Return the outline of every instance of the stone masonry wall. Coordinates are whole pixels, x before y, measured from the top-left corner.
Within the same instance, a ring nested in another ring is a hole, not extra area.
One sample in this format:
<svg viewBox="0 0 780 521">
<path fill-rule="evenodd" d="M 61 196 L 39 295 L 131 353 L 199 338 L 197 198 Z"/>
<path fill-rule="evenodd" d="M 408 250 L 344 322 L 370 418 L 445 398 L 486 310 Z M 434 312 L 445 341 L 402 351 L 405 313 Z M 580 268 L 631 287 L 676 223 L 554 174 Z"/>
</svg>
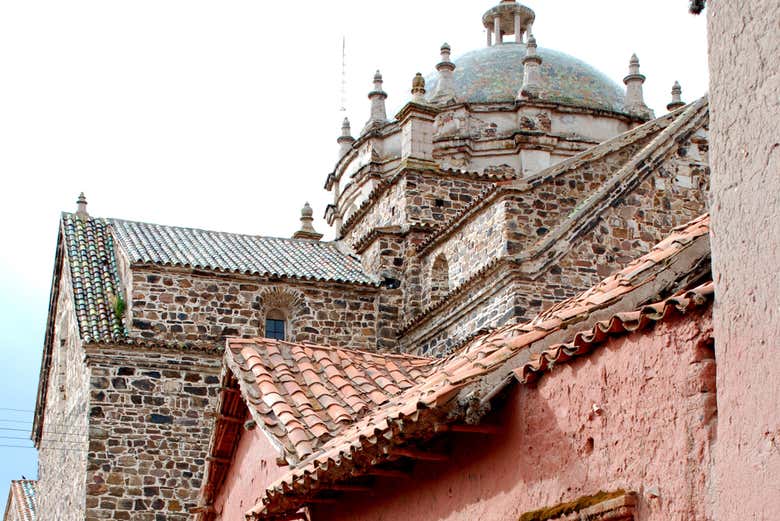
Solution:
<svg viewBox="0 0 780 521">
<path fill-rule="evenodd" d="M 405 179 L 399 179 L 382 194 L 379 198 L 366 212 L 344 235 L 344 239 L 347 244 L 352 245 L 374 229 L 379 227 L 400 226 L 405 222 L 406 202 L 404 197 Z"/>
<path fill-rule="evenodd" d="M 52 354 L 44 416 L 43 430 L 38 453 L 38 521 L 83 521 L 85 505 L 87 432 L 89 388 L 89 375 L 84 359 L 70 293 L 70 267 L 65 260 L 60 282 L 53 339 Z"/>
<path fill-rule="evenodd" d="M 430 295 L 430 275 L 432 267 L 437 258 L 442 255 L 446 258 L 449 268 L 449 284 L 450 290 L 456 288 L 489 263 L 499 257 L 505 256 L 506 241 L 504 235 L 506 215 L 506 205 L 502 200 L 491 205 L 475 216 L 445 242 L 426 252 L 422 263 L 425 283 L 425 291 L 426 297 Z M 425 304 L 432 303 L 428 297 Z"/>
<path fill-rule="evenodd" d="M 544 272 L 532 276 L 514 276 L 513 298 L 484 297 L 484 288 L 493 288 L 503 275 L 491 275 L 482 280 L 474 281 L 475 288 L 458 293 L 443 306 L 433 311 L 432 316 L 405 334 L 400 344 L 417 353 L 447 354 L 452 347 L 461 345 L 467 336 L 482 327 L 494 327 L 510 321 L 528 320 L 553 304 L 580 293 L 649 251 L 675 228 L 699 216 L 707 210 L 706 189 L 679 186 L 680 169 L 677 158 L 661 167 L 657 174 L 647 179 L 611 207 L 603 211 L 595 225 L 580 236 L 575 237 L 564 255 L 544 266 Z M 454 242 L 484 244 L 485 238 L 480 236 L 476 226 L 469 237 L 456 235 L 437 249 L 454 248 Z M 528 224 L 531 218 L 521 202 L 507 208 L 509 215 Z M 473 269 L 485 263 L 485 255 L 462 256 L 466 269 Z M 509 269 L 501 268 L 504 277 Z M 508 226 L 514 225 L 511 217 Z"/>
<path fill-rule="evenodd" d="M 130 318 L 130 336 L 139 338 L 188 343 L 212 348 L 223 343 L 226 336 L 263 337 L 266 311 L 280 308 L 288 313 L 289 340 L 368 349 L 375 349 L 377 342 L 377 288 L 322 282 L 267 282 L 254 278 L 178 269 L 146 268 L 135 266 L 132 271 L 132 292 L 128 314 Z"/>
<path fill-rule="evenodd" d="M 484 189 L 494 183 L 483 180 L 476 180 L 445 173 L 414 172 L 410 170 L 406 177 L 406 193 L 407 223 L 411 225 L 439 225 L 454 217 L 460 213 L 464 207 L 472 203 Z"/>
<path fill-rule="evenodd" d="M 196 506 L 198 492 L 201 486 L 220 382 L 221 357 L 217 354 L 138 349 L 131 347 L 88 347 L 88 361 L 91 373 L 90 386 L 90 428 L 87 476 L 86 516 L 80 518 L 89 521 L 112 519 L 131 519 L 137 521 L 183 521 L 191 518 L 188 509 Z"/>
<path fill-rule="evenodd" d="M 441 311 L 432 313 L 429 319 L 405 333 L 401 340 L 402 350 L 416 355 L 440 357 L 448 355 L 481 330 L 491 329 L 512 320 L 515 315 L 515 289 L 510 271 L 499 268 L 477 284 L 453 298 Z"/>
<path fill-rule="evenodd" d="M 652 138 L 648 138 L 611 154 L 599 162 L 584 165 L 544 183 L 535 190 L 518 195 L 514 210 L 510 210 L 515 216 L 509 227 L 507 249 L 510 255 L 521 253 L 547 234 L 564 218 L 574 212 L 586 197 L 596 191 L 626 162 L 628 157 L 634 155 Z M 686 141 L 681 143 L 656 169 L 653 175 L 655 186 L 648 186 L 624 196 L 627 201 L 617 202 L 634 208 L 632 226 L 636 234 L 642 234 L 646 225 L 665 228 L 668 214 L 675 220 L 681 215 L 691 215 L 690 209 L 698 209 L 694 216 L 706 212 L 709 177 L 706 134 L 702 129 Z"/>
</svg>

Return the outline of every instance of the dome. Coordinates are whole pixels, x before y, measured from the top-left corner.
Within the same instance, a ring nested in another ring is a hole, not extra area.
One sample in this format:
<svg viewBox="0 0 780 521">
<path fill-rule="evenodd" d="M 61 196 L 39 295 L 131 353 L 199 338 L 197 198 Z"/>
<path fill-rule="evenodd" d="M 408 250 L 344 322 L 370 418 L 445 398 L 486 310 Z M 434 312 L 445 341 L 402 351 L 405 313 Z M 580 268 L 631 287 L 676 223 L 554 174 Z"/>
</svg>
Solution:
<svg viewBox="0 0 780 521">
<path fill-rule="evenodd" d="M 474 103 L 501 102 L 513 102 L 523 83 L 523 69 L 522 61 L 526 53 L 526 45 L 521 43 L 503 43 L 469 52 L 454 60 L 456 67 L 453 73 L 454 88 L 458 101 Z M 541 99 L 570 106 L 598 109 L 625 114 L 623 89 L 604 74 L 582 61 L 564 53 L 549 49 L 538 48 L 538 54 L 544 59 L 540 69 L 542 84 Z M 434 73 L 428 78 L 427 89 L 430 98 L 435 91 L 439 75 Z"/>
</svg>

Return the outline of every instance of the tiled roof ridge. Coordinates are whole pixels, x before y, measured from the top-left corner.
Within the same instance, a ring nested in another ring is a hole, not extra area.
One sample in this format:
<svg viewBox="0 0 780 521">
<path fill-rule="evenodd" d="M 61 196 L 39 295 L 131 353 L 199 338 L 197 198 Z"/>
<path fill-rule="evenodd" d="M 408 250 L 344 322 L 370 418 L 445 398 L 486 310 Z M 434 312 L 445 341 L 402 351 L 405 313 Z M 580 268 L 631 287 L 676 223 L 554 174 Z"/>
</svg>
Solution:
<svg viewBox="0 0 780 521">
<path fill-rule="evenodd" d="M 256 519 L 268 518 L 275 514 L 296 509 L 305 504 L 305 495 L 331 483 L 338 482 L 340 477 L 359 475 L 368 470 L 358 465 L 369 460 L 371 465 L 381 463 L 391 447 L 413 441 L 405 432 L 432 438 L 437 429 L 416 430 L 415 426 L 428 421 L 442 420 L 457 421 L 465 412 L 457 410 L 459 400 L 454 398 L 464 393 L 471 384 L 505 365 L 501 362 L 533 344 L 537 344 L 562 327 L 560 321 L 557 326 L 546 330 L 538 329 L 513 337 L 504 330 L 503 346 L 499 345 L 498 339 L 490 340 L 494 351 L 471 362 L 472 367 L 467 367 L 468 362 L 453 356 L 451 371 L 463 370 L 460 376 L 448 378 L 436 373 L 431 377 L 439 387 L 424 384 L 418 393 L 420 397 L 402 406 L 398 403 L 387 404 L 371 417 L 366 418 L 342 434 L 343 440 L 332 440 L 323 451 L 310 457 L 267 488 L 260 502 L 245 515 Z M 638 331 L 676 315 L 683 315 L 710 302 L 714 294 L 714 284 L 710 281 L 690 290 L 684 290 L 671 297 L 632 311 L 614 313 L 610 319 L 595 323 L 591 328 L 578 331 L 569 342 L 554 344 L 511 371 L 511 375 L 521 383 L 530 382 L 555 365 L 586 354 L 610 338 Z M 369 453 L 367 459 L 360 456 L 365 452 Z M 510 383 L 502 377 L 503 385 Z M 445 411 L 436 410 L 445 405 Z M 487 396 L 496 396 L 495 391 Z M 388 408 L 387 415 L 381 415 Z"/>
<path fill-rule="evenodd" d="M 551 166 L 525 179 L 518 179 L 515 183 L 505 185 L 497 184 L 485 190 L 469 205 L 463 208 L 462 211 L 437 227 L 423 242 L 416 246 L 415 251 L 419 254 L 423 254 L 429 249 L 457 230 L 460 225 L 470 216 L 477 212 L 501 194 L 513 191 L 524 192 L 536 186 L 551 180 L 579 166 L 583 163 L 597 160 L 611 153 L 633 144 L 653 133 L 665 128 L 684 112 L 684 108 L 647 122 L 639 126 L 583 151 L 561 162 Z M 706 96 L 697 101 L 706 100 Z"/>
</svg>

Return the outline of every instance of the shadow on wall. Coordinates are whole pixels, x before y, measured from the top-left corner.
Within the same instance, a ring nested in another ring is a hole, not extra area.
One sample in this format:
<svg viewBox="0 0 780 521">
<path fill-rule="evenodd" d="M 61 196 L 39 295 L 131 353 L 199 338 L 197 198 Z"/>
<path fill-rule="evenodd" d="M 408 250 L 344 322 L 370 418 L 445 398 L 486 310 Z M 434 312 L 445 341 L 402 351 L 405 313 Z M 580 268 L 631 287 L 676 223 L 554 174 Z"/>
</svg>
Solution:
<svg viewBox="0 0 780 521">
<path fill-rule="evenodd" d="M 505 426 L 500 433 L 491 435 L 477 434 L 455 434 L 433 449 L 448 453 L 451 459 L 445 464 L 417 463 L 409 479 L 378 478 L 371 493 L 347 495 L 337 506 L 317 506 L 314 518 L 320 520 L 372 519 L 378 521 L 444 520 L 452 518 L 490 520 L 517 518 L 528 509 L 512 500 L 512 493 L 526 483 L 529 489 L 535 484 L 559 478 L 564 465 L 567 480 L 576 483 L 586 479 L 586 465 L 581 461 L 568 462 L 555 461 L 557 454 L 571 454 L 592 449 L 592 439 L 590 447 L 575 447 L 569 435 L 558 429 L 556 414 L 547 405 L 535 406 L 532 417 L 518 414 L 525 409 L 523 387 L 516 387 L 507 393 L 506 404 L 486 418 L 485 423 Z M 487 501 L 505 496 L 505 501 Z"/>
</svg>

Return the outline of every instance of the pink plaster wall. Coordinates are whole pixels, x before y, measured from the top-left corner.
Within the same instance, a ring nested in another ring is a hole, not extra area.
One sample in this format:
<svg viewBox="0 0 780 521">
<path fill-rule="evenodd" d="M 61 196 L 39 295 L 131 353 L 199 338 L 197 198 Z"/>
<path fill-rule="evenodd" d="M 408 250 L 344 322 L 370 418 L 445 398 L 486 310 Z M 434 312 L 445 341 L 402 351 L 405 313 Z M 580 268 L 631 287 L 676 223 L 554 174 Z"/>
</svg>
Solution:
<svg viewBox="0 0 780 521">
<path fill-rule="evenodd" d="M 505 406 L 495 413 L 506 432 L 494 436 L 460 435 L 452 440 L 450 463 L 417 465 L 410 480 L 379 480 L 371 494 L 350 494 L 337 506 L 319 507 L 314 512 L 313 521 L 424 521 L 462 520 L 503 521 L 516 520 L 523 513 L 598 492 L 621 488 L 639 492 L 640 521 L 703 520 L 711 518 L 705 499 L 710 477 L 711 440 L 716 424 L 714 351 L 704 345 L 711 334 L 710 312 L 665 322 L 646 332 L 613 340 L 587 357 L 555 368 L 534 386 L 517 386 L 512 390 Z M 594 404 L 601 408 L 601 414 L 593 414 Z M 649 498 L 653 491 L 660 497 Z"/>
<path fill-rule="evenodd" d="M 216 521 L 243 521 L 245 512 L 252 508 L 258 501 L 266 486 L 280 477 L 287 469 L 276 466 L 276 460 L 279 454 L 258 427 L 251 431 L 242 430 L 242 435 L 228 475 L 218 494 L 214 504 L 218 515 Z"/>
<path fill-rule="evenodd" d="M 747 2 L 708 0 L 708 8 L 711 103 L 712 227 L 713 269 L 717 298 L 714 321 L 718 361 L 718 400 L 720 412 L 716 451 L 716 485 L 712 493 L 718 521 L 780 518 L 780 298 L 778 267 L 780 262 L 780 75 L 777 68 L 780 51 L 780 2 L 776 0 L 754 0 Z"/>
</svg>

